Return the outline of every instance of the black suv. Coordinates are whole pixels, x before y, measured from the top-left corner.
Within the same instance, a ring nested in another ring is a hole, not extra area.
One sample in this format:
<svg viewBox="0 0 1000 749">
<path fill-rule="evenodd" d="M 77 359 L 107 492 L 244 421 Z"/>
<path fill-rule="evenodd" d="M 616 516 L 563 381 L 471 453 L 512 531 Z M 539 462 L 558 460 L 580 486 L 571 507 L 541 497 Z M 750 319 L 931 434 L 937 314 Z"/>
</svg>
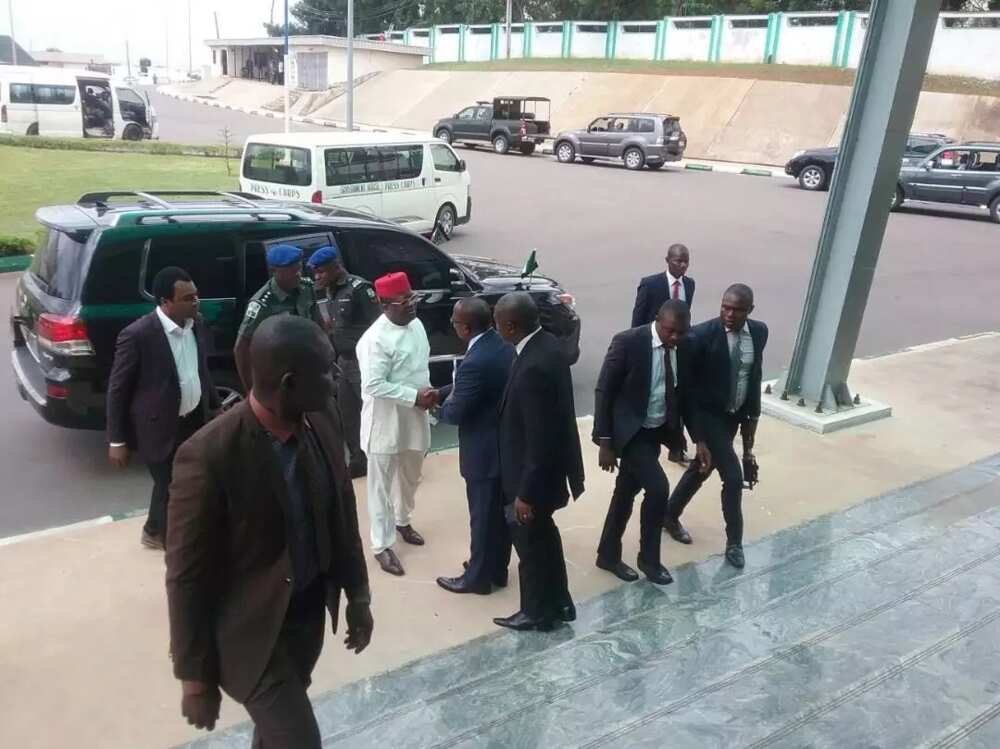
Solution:
<svg viewBox="0 0 1000 749">
<path fill-rule="evenodd" d="M 505 292 L 528 289 L 540 307 L 543 326 L 562 339 L 573 362 L 579 354 L 580 323 L 571 298 L 555 281 L 538 275 L 526 280 L 519 269 L 490 260 L 452 256 L 411 231 L 366 215 L 329 206 L 262 200 L 244 193 L 174 192 L 87 193 L 76 204 L 39 208 L 35 217 L 47 231 L 30 267 L 19 280 L 11 319 L 13 342 L 12 362 L 20 394 L 50 423 L 73 428 L 103 428 L 105 413 L 105 397 L 117 335 L 126 325 L 154 308 L 151 281 L 161 268 L 174 264 L 190 271 L 202 298 L 201 313 L 211 332 L 210 368 L 225 401 L 239 397 L 241 388 L 231 352 L 246 303 L 267 279 L 265 252 L 270 245 L 289 242 L 308 252 L 335 241 L 349 270 L 370 280 L 392 271 L 405 271 L 421 297 L 418 314 L 426 327 L 431 346 L 433 379 L 441 382 L 464 349 L 449 323 L 454 300 L 463 296 L 481 296 L 493 305 Z"/>
<path fill-rule="evenodd" d="M 785 172 L 798 180 L 801 187 L 809 191 L 825 190 L 829 188 L 840 147 L 803 150 L 798 152 L 785 164 Z M 906 166 L 920 162 L 944 144 L 955 142 L 942 134 L 911 133 L 908 137 L 901 164 Z"/>
</svg>

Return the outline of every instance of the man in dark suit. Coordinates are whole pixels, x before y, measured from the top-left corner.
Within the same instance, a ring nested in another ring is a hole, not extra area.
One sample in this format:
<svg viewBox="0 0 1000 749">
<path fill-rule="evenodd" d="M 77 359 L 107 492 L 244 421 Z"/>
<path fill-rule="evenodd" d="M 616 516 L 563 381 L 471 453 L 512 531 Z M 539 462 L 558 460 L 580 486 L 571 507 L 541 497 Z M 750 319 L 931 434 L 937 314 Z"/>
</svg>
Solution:
<svg viewBox="0 0 1000 749">
<path fill-rule="evenodd" d="M 695 326 L 689 334 L 690 364 L 699 418 L 699 428 L 722 481 L 722 505 L 727 537 L 725 560 L 738 569 L 744 568 L 745 560 L 742 546 L 743 524 L 741 503 L 743 483 L 742 464 L 732 445 L 738 430 L 742 433 L 744 458 L 752 459 L 761 400 L 762 359 L 768 336 L 768 328 L 763 322 L 747 319 L 754 307 L 752 290 L 744 284 L 733 284 L 723 294 L 720 317 Z M 669 500 L 664 528 L 673 538 L 682 543 L 691 543 L 691 536 L 680 523 L 680 516 L 707 476 L 692 465 L 685 472 Z"/>
<path fill-rule="evenodd" d="M 695 280 L 686 275 L 690 265 L 690 251 L 684 244 L 673 244 L 668 249 L 666 257 L 667 268 L 665 273 L 657 273 L 643 278 L 638 286 L 631 324 L 633 328 L 652 323 L 664 302 L 671 299 L 683 302 L 691 309 L 695 291 Z M 684 466 L 688 461 L 686 454 L 687 445 L 684 433 L 684 422 L 678 423 L 669 443 L 668 459 Z"/>
<path fill-rule="evenodd" d="M 177 447 L 198 430 L 220 406 L 207 366 L 208 335 L 198 315 L 199 303 L 198 291 L 187 272 L 177 267 L 166 267 L 155 276 L 152 290 L 158 305 L 155 310 L 130 324 L 119 334 L 107 394 L 107 425 L 110 463 L 119 468 L 125 467 L 129 459 L 130 444 L 135 445 L 147 465 L 154 482 L 147 520 L 142 531 L 141 542 L 146 547 L 163 550 L 167 524 L 167 505 L 172 463 Z"/>
<path fill-rule="evenodd" d="M 249 352 L 254 388 L 245 400 L 201 430 L 178 450 L 171 492 L 172 515 L 167 534 L 166 580 L 174 677 L 182 681 L 182 713 L 195 727 L 212 729 L 218 717 L 222 689 L 245 706 L 255 724 L 253 746 L 321 749 L 320 732 L 306 691 L 323 645 L 326 609 L 336 632 L 341 594 L 346 594 L 347 649 L 360 653 L 369 643 L 373 629 L 369 587 L 342 427 L 336 410 L 332 408 L 334 350 L 322 329 L 309 320 L 284 314 L 266 319 L 255 332 Z"/>
<path fill-rule="evenodd" d="M 637 565 L 652 583 L 664 585 L 672 582 L 672 577 L 660 559 L 661 531 L 670 485 L 659 461 L 660 449 L 677 429 L 682 413 L 689 430 L 698 439 L 698 421 L 694 401 L 690 396 L 685 347 L 678 346 L 689 328 L 690 314 L 688 307 L 679 300 L 669 300 L 663 304 L 654 322 L 619 333 L 612 340 L 601 370 L 595 394 L 594 442 L 599 445 L 599 464 L 603 471 L 619 471 L 598 549 L 596 565 L 626 581 L 636 581 L 638 573 L 622 561 L 622 537 L 632 512 L 635 496 L 641 490 L 645 491 L 640 520 L 640 546 Z M 697 443 L 698 466 L 704 474 L 710 469 L 710 456 L 703 441 Z"/>
<path fill-rule="evenodd" d="M 509 617 L 493 619 L 497 625 L 517 630 L 549 630 L 557 620 L 572 621 L 577 616 L 569 591 L 561 538 L 552 514 L 568 504 L 569 496 L 579 497 L 584 491 L 584 471 L 574 404 L 572 379 L 569 362 L 558 340 L 540 327 L 538 310 L 530 295 L 522 291 L 503 296 L 494 309 L 495 326 L 503 339 L 516 347 L 517 354 L 500 408 L 499 450 L 501 479 L 507 520 L 519 558 L 520 610 Z"/>
<path fill-rule="evenodd" d="M 451 320 L 457 335 L 467 346 L 466 355 L 455 373 L 454 384 L 439 389 L 439 402 L 443 403 L 437 415 L 442 422 L 458 425 L 460 472 L 466 483 L 471 535 L 470 557 L 464 574 L 455 578 L 439 577 L 436 583 L 449 592 L 489 594 L 494 584 L 500 587 L 506 586 L 511 550 L 510 536 L 504 520 L 498 449 L 498 410 L 515 354 L 512 346 L 506 343 L 492 327 L 492 315 L 488 302 L 471 296 L 456 302 Z"/>
</svg>

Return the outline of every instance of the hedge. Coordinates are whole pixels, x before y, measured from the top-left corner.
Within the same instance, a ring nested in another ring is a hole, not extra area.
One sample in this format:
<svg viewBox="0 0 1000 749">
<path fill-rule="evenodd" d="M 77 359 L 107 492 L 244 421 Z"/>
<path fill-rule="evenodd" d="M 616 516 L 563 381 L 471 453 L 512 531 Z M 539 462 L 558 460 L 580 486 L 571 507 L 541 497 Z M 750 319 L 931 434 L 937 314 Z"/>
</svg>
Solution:
<svg viewBox="0 0 1000 749">
<path fill-rule="evenodd" d="M 32 255 L 37 245 L 37 240 L 26 238 L 22 236 L 0 235 L 0 257 L 7 257 Z"/>
<path fill-rule="evenodd" d="M 193 145 L 151 141 L 133 141 L 79 138 L 53 138 L 33 136 L 18 136 L 2 135 L 0 139 L 0 145 L 5 145 L 56 150 L 73 150 L 97 152 L 134 153 L 156 155 L 192 156 L 222 158 L 226 155 L 224 146 L 214 145 Z M 240 159 L 243 149 L 238 146 L 229 146 L 229 158 Z"/>
</svg>

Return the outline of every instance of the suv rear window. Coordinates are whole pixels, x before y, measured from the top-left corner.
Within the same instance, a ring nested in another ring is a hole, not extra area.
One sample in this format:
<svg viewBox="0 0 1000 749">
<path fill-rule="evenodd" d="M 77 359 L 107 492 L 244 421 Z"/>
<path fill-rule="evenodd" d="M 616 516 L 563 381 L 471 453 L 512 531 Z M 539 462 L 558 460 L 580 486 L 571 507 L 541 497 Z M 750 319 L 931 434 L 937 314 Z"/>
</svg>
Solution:
<svg viewBox="0 0 1000 749">
<path fill-rule="evenodd" d="M 307 186 L 311 184 L 312 178 L 310 150 L 303 148 L 290 147 L 251 143 L 247 147 L 244 159 L 243 177 L 273 183 L 300 186 Z"/>
<path fill-rule="evenodd" d="M 84 250 L 88 235 L 73 235 L 54 229 L 49 229 L 45 238 L 35 253 L 29 271 L 37 280 L 47 295 L 67 300 L 76 299 L 82 282 L 84 266 Z"/>
</svg>

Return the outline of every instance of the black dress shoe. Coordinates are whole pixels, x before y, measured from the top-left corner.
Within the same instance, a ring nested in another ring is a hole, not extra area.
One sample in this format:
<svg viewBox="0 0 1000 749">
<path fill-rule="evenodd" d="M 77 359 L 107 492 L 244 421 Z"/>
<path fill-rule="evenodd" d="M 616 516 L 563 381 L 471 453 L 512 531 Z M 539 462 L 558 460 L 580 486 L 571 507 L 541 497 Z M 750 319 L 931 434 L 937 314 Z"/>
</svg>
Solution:
<svg viewBox="0 0 1000 749">
<path fill-rule="evenodd" d="M 684 466 L 689 465 L 690 461 L 684 450 L 671 450 L 668 454 L 668 461 L 676 463 Z"/>
<path fill-rule="evenodd" d="M 404 570 L 400 561 L 392 549 L 386 549 L 375 556 L 375 557 L 383 571 L 395 576 L 400 576 L 404 575 Z"/>
<path fill-rule="evenodd" d="M 614 562 L 609 562 L 599 557 L 597 557 L 596 566 L 601 569 L 610 572 L 620 579 L 626 582 L 633 582 L 639 579 L 637 572 L 622 561 Z"/>
<path fill-rule="evenodd" d="M 659 563 L 653 564 L 648 564 L 641 559 L 637 559 L 637 567 L 646 575 L 650 582 L 659 585 L 667 585 L 672 583 L 673 579 L 666 567 Z"/>
<path fill-rule="evenodd" d="M 395 528 L 401 537 L 406 543 L 417 546 L 423 546 L 425 542 L 424 538 L 410 525 L 398 526 Z"/>
<path fill-rule="evenodd" d="M 668 518 L 664 522 L 663 527 L 666 532 L 676 541 L 683 544 L 692 544 L 692 539 L 689 533 L 678 520 L 673 520 Z"/>
<path fill-rule="evenodd" d="M 560 621 L 568 623 L 576 620 L 577 616 L 575 605 L 570 603 L 557 608 L 557 617 Z"/>
<path fill-rule="evenodd" d="M 725 553 L 725 560 L 736 569 L 743 569 L 745 566 L 745 559 L 742 547 L 736 544 L 727 546 Z"/>
<path fill-rule="evenodd" d="M 528 616 L 519 610 L 518 612 L 509 617 L 499 617 L 492 620 L 499 626 L 519 631 L 549 631 L 553 629 L 554 625 L 552 621 L 543 619 L 535 619 Z"/>
<path fill-rule="evenodd" d="M 481 585 L 474 585 L 465 580 L 463 575 L 459 577 L 437 577 L 436 582 L 442 588 L 453 593 L 472 593 L 482 595 L 486 595 L 492 592 L 491 584 Z"/>
</svg>

